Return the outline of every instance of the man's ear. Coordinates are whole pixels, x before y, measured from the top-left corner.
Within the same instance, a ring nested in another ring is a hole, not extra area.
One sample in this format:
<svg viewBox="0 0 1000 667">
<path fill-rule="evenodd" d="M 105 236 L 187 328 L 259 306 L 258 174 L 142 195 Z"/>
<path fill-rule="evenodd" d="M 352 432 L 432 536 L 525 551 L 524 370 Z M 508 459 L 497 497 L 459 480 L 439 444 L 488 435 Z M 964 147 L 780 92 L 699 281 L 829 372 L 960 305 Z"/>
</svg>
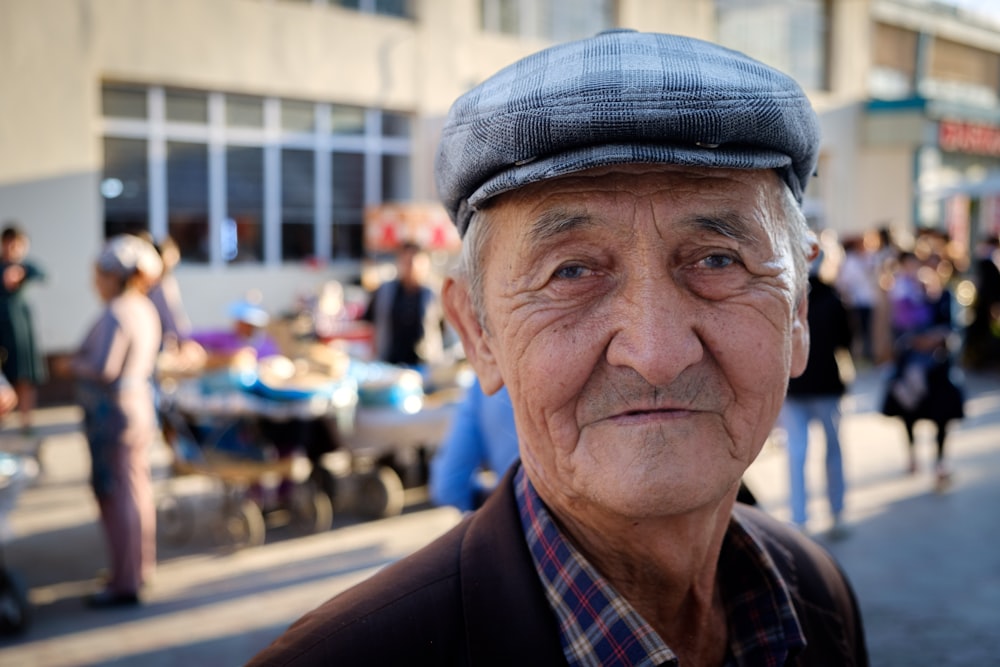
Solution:
<svg viewBox="0 0 1000 667">
<path fill-rule="evenodd" d="M 800 376 L 804 371 L 807 365 L 811 341 L 808 320 L 808 285 L 802 292 L 799 298 L 793 314 L 792 329 L 792 354 L 790 372 L 792 378 Z"/>
<path fill-rule="evenodd" d="M 466 282 L 457 280 L 449 276 L 444 281 L 442 288 L 442 301 L 446 317 L 461 339 L 466 356 L 475 370 L 483 391 L 488 395 L 495 393 L 504 385 L 486 333 L 481 325 L 473 307 Z"/>
</svg>

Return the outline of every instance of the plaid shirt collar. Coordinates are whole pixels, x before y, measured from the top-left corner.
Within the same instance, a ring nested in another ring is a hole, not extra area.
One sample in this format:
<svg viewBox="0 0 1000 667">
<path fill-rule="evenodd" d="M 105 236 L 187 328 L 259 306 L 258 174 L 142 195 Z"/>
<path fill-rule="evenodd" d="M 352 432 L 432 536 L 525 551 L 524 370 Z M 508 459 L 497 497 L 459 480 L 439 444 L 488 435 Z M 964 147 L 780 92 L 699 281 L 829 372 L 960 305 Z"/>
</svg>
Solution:
<svg viewBox="0 0 1000 667">
<path fill-rule="evenodd" d="M 521 468 L 514 477 L 515 493 L 528 546 L 550 604 L 558 620 L 563 651 L 569 665 L 634 665 L 653 666 L 678 664 L 676 656 L 656 632 L 562 534 Z M 720 578 L 729 626 L 729 653 L 725 667 L 777 667 L 805 646 L 805 640 L 785 583 L 770 558 L 753 535 L 734 517 L 724 542 L 720 559 Z"/>
</svg>

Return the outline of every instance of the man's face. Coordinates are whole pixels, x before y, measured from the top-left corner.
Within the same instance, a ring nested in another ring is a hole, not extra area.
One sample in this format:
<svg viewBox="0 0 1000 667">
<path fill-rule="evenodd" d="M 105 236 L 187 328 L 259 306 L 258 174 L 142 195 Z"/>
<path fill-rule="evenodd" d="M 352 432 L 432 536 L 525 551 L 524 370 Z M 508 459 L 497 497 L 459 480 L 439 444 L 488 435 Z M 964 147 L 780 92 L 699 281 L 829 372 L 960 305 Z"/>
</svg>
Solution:
<svg viewBox="0 0 1000 667">
<path fill-rule="evenodd" d="M 483 261 L 485 328 L 467 327 L 465 345 L 487 390 L 506 383 L 514 406 L 524 467 L 544 500 L 563 514 L 650 517 L 683 513 L 717 502 L 733 489 L 762 446 L 780 409 L 790 375 L 803 371 L 808 349 L 804 299 L 798 301 L 789 237 L 779 204 L 783 185 L 771 171 L 697 170 L 635 165 L 600 169 L 539 184 L 499 197 L 489 212 L 493 233 Z"/>
<path fill-rule="evenodd" d="M 27 255 L 29 244 L 26 238 L 22 237 L 15 237 L 10 240 L 2 243 L 2 252 L 6 260 L 12 262 L 17 263 L 23 261 Z"/>
<path fill-rule="evenodd" d="M 397 261 L 397 269 L 399 279 L 406 284 L 415 285 L 423 284 L 427 277 L 430 265 L 429 258 L 426 253 L 412 248 L 406 248 L 400 251 Z"/>
</svg>

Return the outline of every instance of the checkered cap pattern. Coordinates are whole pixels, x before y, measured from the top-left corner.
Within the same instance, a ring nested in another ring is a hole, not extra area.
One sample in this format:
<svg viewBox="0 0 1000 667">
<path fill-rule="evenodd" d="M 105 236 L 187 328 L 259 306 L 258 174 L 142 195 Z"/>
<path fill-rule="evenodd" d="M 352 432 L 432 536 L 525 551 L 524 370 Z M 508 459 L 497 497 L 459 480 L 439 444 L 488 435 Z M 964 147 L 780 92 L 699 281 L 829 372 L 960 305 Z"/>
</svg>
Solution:
<svg viewBox="0 0 1000 667">
<path fill-rule="evenodd" d="M 557 45 L 522 59 L 492 76 L 454 102 L 443 129 L 436 162 L 437 188 L 443 203 L 463 235 L 473 211 L 494 196 L 532 183 L 600 166 L 629 163 L 654 163 L 742 169 L 775 169 L 800 202 L 808 178 L 814 172 L 820 136 L 818 120 L 806 95 L 792 78 L 743 54 L 706 41 L 674 35 L 614 29 L 587 39 Z"/>
</svg>

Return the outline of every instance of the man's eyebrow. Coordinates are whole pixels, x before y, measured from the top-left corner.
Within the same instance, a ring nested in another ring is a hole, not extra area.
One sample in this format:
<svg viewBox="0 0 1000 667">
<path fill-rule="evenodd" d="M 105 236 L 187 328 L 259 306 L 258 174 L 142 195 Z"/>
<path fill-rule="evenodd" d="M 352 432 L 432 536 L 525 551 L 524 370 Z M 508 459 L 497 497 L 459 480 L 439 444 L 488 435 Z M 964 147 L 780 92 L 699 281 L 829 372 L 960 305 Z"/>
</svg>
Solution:
<svg viewBox="0 0 1000 667">
<path fill-rule="evenodd" d="M 595 220 L 588 215 L 563 209 L 555 209 L 543 212 L 531 225 L 528 232 L 529 239 L 533 242 L 538 243 L 552 240 L 573 230 L 596 224 Z"/>
<path fill-rule="evenodd" d="M 682 224 L 694 230 L 719 235 L 743 243 L 751 243 L 758 239 L 753 233 L 745 216 L 733 212 L 709 216 L 697 216 L 684 220 Z"/>
</svg>

